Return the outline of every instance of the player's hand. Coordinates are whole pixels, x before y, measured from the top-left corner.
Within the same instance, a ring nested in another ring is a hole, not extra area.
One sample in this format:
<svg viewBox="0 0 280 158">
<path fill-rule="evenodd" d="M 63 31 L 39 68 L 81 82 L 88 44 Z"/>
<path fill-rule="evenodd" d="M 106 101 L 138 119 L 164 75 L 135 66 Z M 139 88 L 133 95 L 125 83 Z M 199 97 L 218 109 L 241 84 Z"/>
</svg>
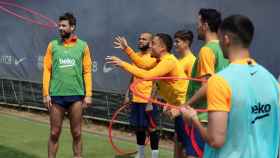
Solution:
<svg viewBox="0 0 280 158">
<path fill-rule="evenodd" d="M 148 112 L 152 112 L 153 110 L 153 105 L 150 103 L 146 105 L 145 111 Z"/>
<path fill-rule="evenodd" d="M 125 105 L 129 103 L 130 101 L 129 97 L 125 96 L 123 103 Z"/>
<path fill-rule="evenodd" d="M 92 105 L 92 97 L 88 96 L 87 96 L 85 97 L 84 98 L 82 104 L 83 109 L 84 108 L 87 108 Z"/>
<path fill-rule="evenodd" d="M 180 110 L 182 113 L 182 109 L 187 107 L 191 107 L 192 109 L 192 106 L 187 102 L 184 104 L 180 105 L 181 109 Z"/>
<path fill-rule="evenodd" d="M 104 59 L 108 62 L 105 63 L 116 65 L 114 66 L 121 66 L 123 62 L 122 60 L 115 56 L 108 56 Z"/>
<path fill-rule="evenodd" d="M 165 113 L 169 110 L 171 109 L 167 106 L 164 106 L 163 109 L 164 114 Z"/>
<path fill-rule="evenodd" d="M 185 106 L 187 107 L 182 107 L 180 110 L 183 115 L 184 119 L 189 122 L 191 122 L 193 118 L 197 118 L 197 114 L 196 110 L 189 106 Z"/>
<path fill-rule="evenodd" d="M 169 117 L 172 118 L 171 109 L 169 106 L 164 106 L 163 109 L 163 113 Z"/>
<path fill-rule="evenodd" d="M 52 108 L 51 97 L 49 96 L 44 96 L 43 99 L 43 103 L 48 110 L 50 111 L 51 106 Z"/>
<path fill-rule="evenodd" d="M 116 48 L 124 50 L 128 47 L 127 40 L 123 37 L 118 36 L 115 38 L 114 45 L 115 45 L 114 48 Z"/>
<path fill-rule="evenodd" d="M 175 108 L 173 108 L 170 110 L 171 118 L 173 119 L 180 115 L 181 114 L 179 110 Z"/>
</svg>

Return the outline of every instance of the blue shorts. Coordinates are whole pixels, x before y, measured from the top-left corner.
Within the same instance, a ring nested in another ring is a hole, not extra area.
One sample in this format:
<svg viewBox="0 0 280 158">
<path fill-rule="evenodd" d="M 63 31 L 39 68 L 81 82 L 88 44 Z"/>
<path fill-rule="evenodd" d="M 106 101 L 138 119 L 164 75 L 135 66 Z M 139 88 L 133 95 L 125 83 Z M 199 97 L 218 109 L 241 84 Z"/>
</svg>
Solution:
<svg viewBox="0 0 280 158">
<path fill-rule="evenodd" d="M 53 104 L 56 104 L 60 106 L 65 109 L 67 109 L 74 103 L 78 101 L 79 101 L 83 100 L 84 96 L 51 96 L 51 100 Z"/>
<path fill-rule="evenodd" d="M 182 115 L 181 115 L 175 118 L 175 130 L 177 137 L 178 141 L 184 146 L 186 154 L 189 156 L 193 156 L 198 157 L 197 151 L 196 150 L 194 146 L 195 145 L 203 152 L 205 142 L 204 142 L 200 133 L 198 130 L 191 126 L 186 126 L 186 125 L 183 119 Z M 191 136 L 194 136 L 195 144 L 191 141 Z"/>
<path fill-rule="evenodd" d="M 154 129 L 157 128 L 157 121 L 159 117 L 158 107 L 154 105 L 153 104 L 153 109 L 150 111 L 146 111 L 146 108 L 147 104 L 145 103 L 138 103 L 133 102 L 130 106 L 130 114 L 129 119 L 130 123 L 134 128 L 139 129 L 145 129 L 150 128 Z"/>
</svg>

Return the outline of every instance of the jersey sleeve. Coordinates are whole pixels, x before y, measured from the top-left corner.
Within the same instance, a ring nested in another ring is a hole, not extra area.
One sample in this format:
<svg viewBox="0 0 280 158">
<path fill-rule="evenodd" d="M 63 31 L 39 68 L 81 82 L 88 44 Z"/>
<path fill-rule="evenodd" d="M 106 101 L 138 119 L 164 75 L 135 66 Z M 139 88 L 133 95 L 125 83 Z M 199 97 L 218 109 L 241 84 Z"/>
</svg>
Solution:
<svg viewBox="0 0 280 158">
<path fill-rule="evenodd" d="M 44 57 L 43 64 L 43 96 L 49 96 L 49 88 L 51 75 L 52 63 L 52 45 L 53 44 L 49 43 Z"/>
<path fill-rule="evenodd" d="M 157 63 L 156 64 L 156 60 L 155 58 L 151 58 L 147 60 L 143 60 L 143 58 L 131 48 L 129 47 L 124 50 L 128 56 L 137 67 L 144 69 L 150 69 L 154 67 Z"/>
<path fill-rule="evenodd" d="M 231 107 L 231 98 L 232 92 L 231 94 L 231 89 L 227 81 L 222 77 L 218 75 L 214 75 L 208 80 L 207 85 L 207 93 L 208 111 L 222 111 L 229 112 Z"/>
<path fill-rule="evenodd" d="M 215 72 L 215 56 L 213 50 L 207 47 L 203 47 L 200 51 L 198 61 L 198 73 L 199 77 L 210 74 L 214 74 Z"/>
<path fill-rule="evenodd" d="M 122 67 L 127 71 L 137 77 L 146 79 L 154 77 L 159 77 L 163 76 L 171 71 L 176 66 L 176 62 L 170 59 L 166 59 L 161 61 L 160 61 L 155 67 L 149 70 L 142 69 L 137 67 L 137 66 L 132 65 L 126 62 L 123 62 Z"/>
<path fill-rule="evenodd" d="M 88 96 L 92 96 L 92 62 L 90 54 L 90 51 L 88 46 L 86 46 L 84 51 L 83 64 L 83 75 L 85 86 L 85 95 Z"/>
</svg>

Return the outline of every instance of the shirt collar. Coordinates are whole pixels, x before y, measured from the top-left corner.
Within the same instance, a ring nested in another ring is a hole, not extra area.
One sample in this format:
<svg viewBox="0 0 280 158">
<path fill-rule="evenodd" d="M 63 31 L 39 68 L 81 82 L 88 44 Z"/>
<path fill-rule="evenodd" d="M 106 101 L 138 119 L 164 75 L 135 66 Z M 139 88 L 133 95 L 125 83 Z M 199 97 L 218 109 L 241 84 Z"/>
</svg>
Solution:
<svg viewBox="0 0 280 158">
<path fill-rule="evenodd" d="M 219 40 L 211 40 L 206 43 L 213 43 L 211 42 L 215 43 L 219 43 Z"/>
<path fill-rule="evenodd" d="M 72 36 L 68 39 L 62 42 L 65 44 L 68 45 L 68 44 L 72 44 L 76 42 L 78 38 L 77 35 L 74 35 Z"/>
<path fill-rule="evenodd" d="M 254 59 L 250 58 L 245 58 L 241 59 L 238 59 L 231 62 L 231 64 L 256 64 L 256 61 Z"/>
</svg>

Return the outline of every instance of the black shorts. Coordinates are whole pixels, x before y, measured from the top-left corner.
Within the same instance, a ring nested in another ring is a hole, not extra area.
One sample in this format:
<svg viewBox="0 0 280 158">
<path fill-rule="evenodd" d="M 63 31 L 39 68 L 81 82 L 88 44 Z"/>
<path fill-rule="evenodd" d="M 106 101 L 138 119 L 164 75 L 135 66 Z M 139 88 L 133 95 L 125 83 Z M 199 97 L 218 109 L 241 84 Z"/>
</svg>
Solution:
<svg viewBox="0 0 280 158">
<path fill-rule="evenodd" d="M 149 128 L 153 128 L 151 129 L 157 128 L 157 122 L 159 114 L 158 109 L 158 107 L 154 105 L 151 111 L 146 111 L 147 104 L 145 103 L 133 103 L 135 102 L 131 103 L 130 108 L 131 112 L 130 113 L 130 119 L 129 117 L 130 123 L 131 125 L 136 128 L 145 128 L 143 129 Z"/>
<path fill-rule="evenodd" d="M 53 104 L 56 104 L 60 106 L 65 109 L 67 109 L 74 103 L 78 101 L 80 101 L 84 99 L 84 96 L 76 95 L 78 96 L 51 96 L 51 100 Z"/>
</svg>

